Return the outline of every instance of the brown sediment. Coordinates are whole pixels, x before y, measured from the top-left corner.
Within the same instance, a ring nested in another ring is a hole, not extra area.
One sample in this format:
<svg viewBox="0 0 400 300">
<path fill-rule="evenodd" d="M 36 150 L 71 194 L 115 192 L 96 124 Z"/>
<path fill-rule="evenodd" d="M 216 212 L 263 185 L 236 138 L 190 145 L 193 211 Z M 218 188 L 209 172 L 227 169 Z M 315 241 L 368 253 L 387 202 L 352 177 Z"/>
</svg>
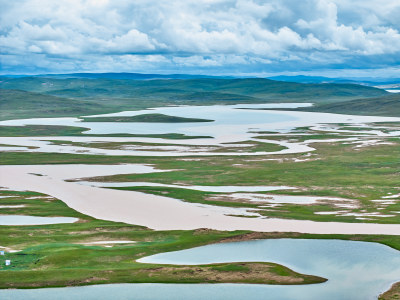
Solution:
<svg viewBox="0 0 400 300">
<path fill-rule="evenodd" d="M 389 290 L 381 294 L 378 299 L 381 300 L 396 300 L 400 299 L 400 282 L 396 282 L 398 283 L 394 283 Z"/>
<path fill-rule="evenodd" d="M 195 266 L 169 267 L 157 267 L 146 271 L 149 277 L 155 277 L 160 275 L 160 273 L 167 273 L 172 278 L 184 275 L 186 279 L 199 280 L 204 282 L 227 283 L 253 283 L 276 284 L 295 284 L 318 283 L 325 282 L 327 279 L 316 276 L 299 274 L 289 269 L 279 265 L 271 263 L 243 262 L 244 263 L 222 264 L 218 264 Z M 278 268 L 281 268 L 281 275 L 279 274 Z"/>
</svg>

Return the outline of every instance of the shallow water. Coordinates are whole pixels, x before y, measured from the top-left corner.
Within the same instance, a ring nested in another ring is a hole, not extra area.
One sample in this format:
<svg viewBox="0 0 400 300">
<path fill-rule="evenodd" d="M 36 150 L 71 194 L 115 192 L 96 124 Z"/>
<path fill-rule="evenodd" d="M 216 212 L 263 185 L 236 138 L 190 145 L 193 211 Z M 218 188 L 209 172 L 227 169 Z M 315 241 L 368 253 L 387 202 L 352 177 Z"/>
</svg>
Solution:
<svg viewBox="0 0 400 300">
<path fill-rule="evenodd" d="M 16 215 L 0 215 L 0 225 L 40 225 L 58 224 L 65 223 L 73 223 L 77 221 L 79 220 L 77 218 L 67 217 L 40 217 L 36 216 Z"/>
<path fill-rule="evenodd" d="M 163 299 L 170 300 L 191 299 L 196 300 L 211 299 L 254 300 L 259 299 L 288 300 L 298 299 L 311 300 L 318 299 L 335 300 L 342 299 L 361 300 L 376 299 L 378 294 L 389 288 L 392 282 L 400 280 L 400 252 L 383 245 L 373 243 L 333 240 L 315 240 L 275 239 L 210 245 L 181 251 L 166 253 L 148 257 L 141 260 L 145 262 L 187 264 L 199 264 L 238 261 L 269 261 L 283 264 L 299 272 L 327 277 L 329 281 L 321 284 L 288 286 L 282 285 L 217 284 L 121 284 L 88 286 L 82 287 L 23 290 L 0 290 L 0 298 L 9 300 L 36 299 L 61 299 L 92 300 L 105 299 Z"/>
</svg>

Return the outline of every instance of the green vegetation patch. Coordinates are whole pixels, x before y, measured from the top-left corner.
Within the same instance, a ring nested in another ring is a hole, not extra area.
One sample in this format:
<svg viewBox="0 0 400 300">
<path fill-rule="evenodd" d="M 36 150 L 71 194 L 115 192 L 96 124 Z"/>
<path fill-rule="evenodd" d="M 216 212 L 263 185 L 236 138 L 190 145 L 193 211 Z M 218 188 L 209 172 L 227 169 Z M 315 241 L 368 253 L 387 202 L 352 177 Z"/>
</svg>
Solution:
<svg viewBox="0 0 400 300">
<path fill-rule="evenodd" d="M 36 137 L 41 136 L 90 136 L 94 137 L 98 136 L 105 137 L 146 137 L 151 138 L 176 139 L 186 139 L 209 138 L 213 138 L 209 136 L 190 136 L 183 134 L 174 133 L 160 134 L 93 134 L 85 134 L 84 132 L 89 130 L 89 128 L 81 127 L 68 126 L 52 125 L 36 125 L 14 126 L 4 126 L 0 125 L 0 136 L 5 137 L 27 137 L 32 136 Z"/>
<path fill-rule="evenodd" d="M 241 146 L 242 143 L 233 143 L 228 146 L 223 146 L 191 145 L 164 143 L 129 142 L 92 142 L 88 143 L 84 142 L 75 142 L 64 140 L 47 140 L 56 145 L 68 145 L 82 147 L 105 149 L 109 149 L 113 150 L 118 149 L 123 149 L 128 147 L 132 149 L 136 146 L 138 151 L 140 151 L 142 146 L 146 147 L 146 151 L 165 151 L 161 147 L 169 146 L 176 147 L 184 147 L 192 151 L 194 155 L 196 150 L 203 152 L 207 151 L 216 153 L 223 152 L 273 152 L 282 150 L 287 148 L 279 145 L 265 142 L 245 141 L 245 147 Z"/>
<path fill-rule="evenodd" d="M 393 284 L 389 290 L 379 296 L 378 300 L 399 300 L 400 298 L 400 282 L 396 282 L 398 283 Z"/>
<path fill-rule="evenodd" d="M 10 137 L 41 136 L 78 136 L 82 134 L 82 132 L 89 130 L 89 128 L 79 127 L 66 126 L 52 125 L 53 126 L 45 125 L 28 125 L 24 126 L 0 126 L 0 136 L 5 137 Z"/>
<path fill-rule="evenodd" d="M 188 118 L 184 117 L 172 116 L 156 113 L 152 114 L 144 114 L 133 116 L 106 117 L 90 117 L 82 118 L 84 122 L 134 122 L 157 123 L 182 123 L 203 122 L 213 122 L 213 120 L 204 119 L 196 118 Z"/>
<path fill-rule="evenodd" d="M 98 113 L 105 110 L 103 106 L 97 103 L 54 96 L 50 95 L 46 95 L 34 92 L 10 89 L 0 89 L 0 120 L 27 118 L 31 118 L 67 116 L 75 116 L 83 114 Z"/>
<path fill-rule="evenodd" d="M 350 101 L 345 102 L 331 103 L 322 105 L 318 105 L 314 107 L 305 108 L 301 108 L 297 110 L 310 111 L 314 111 L 345 114 L 360 115 L 387 116 L 400 117 L 400 94 L 390 94 L 368 99 L 358 99 Z"/>
</svg>

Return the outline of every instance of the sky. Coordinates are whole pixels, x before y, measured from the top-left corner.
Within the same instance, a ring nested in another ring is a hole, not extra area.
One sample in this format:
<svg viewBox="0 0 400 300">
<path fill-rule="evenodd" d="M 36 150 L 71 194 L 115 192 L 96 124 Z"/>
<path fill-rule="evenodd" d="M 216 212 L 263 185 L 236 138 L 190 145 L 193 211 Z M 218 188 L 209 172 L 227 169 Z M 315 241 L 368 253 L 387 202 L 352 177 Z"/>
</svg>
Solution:
<svg viewBox="0 0 400 300">
<path fill-rule="evenodd" d="M 30 74 L 86 72 L 127 72 L 168 74 L 173 73 L 246 76 L 295 75 L 299 74 L 338 77 L 400 77 L 400 0 L 392 0 L 179 0 L 0 0 L 0 74 Z"/>
</svg>

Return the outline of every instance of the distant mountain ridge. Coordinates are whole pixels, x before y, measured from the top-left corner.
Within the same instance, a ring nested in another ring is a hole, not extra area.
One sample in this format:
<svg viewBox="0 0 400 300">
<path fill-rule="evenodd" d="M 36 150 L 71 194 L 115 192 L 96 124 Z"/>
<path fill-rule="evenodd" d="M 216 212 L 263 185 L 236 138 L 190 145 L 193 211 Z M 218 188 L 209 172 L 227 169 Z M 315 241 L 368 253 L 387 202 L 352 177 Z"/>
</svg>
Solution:
<svg viewBox="0 0 400 300">
<path fill-rule="evenodd" d="M 209 78 L 234 78 L 229 76 L 220 76 L 202 75 L 180 74 L 156 74 L 134 73 L 130 73 L 124 72 L 120 73 L 110 72 L 104 73 L 76 73 L 54 74 L 26 75 L 3 75 L 3 77 L 9 77 L 14 78 L 27 77 L 56 78 L 61 79 L 76 78 L 99 79 L 122 79 L 141 80 L 164 79 L 174 79 Z"/>
<path fill-rule="evenodd" d="M 371 86 L 383 86 L 387 85 L 400 84 L 400 78 L 367 78 L 369 77 L 363 78 L 334 78 L 319 76 L 314 76 L 296 75 L 290 76 L 282 75 L 276 76 L 268 77 L 268 79 L 290 82 L 307 83 L 342 83 L 359 84 Z"/>
<path fill-rule="evenodd" d="M 68 78 L 58 78 L 52 77 L 39 76 L 10 78 L 0 76 L 0 88 L 7 89 L 16 89 L 70 98 L 105 97 L 117 98 L 142 97 L 177 98 L 181 99 L 187 96 L 194 99 L 198 99 L 194 93 L 202 93 L 208 97 L 213 96 L 214 100 L 218 100 L 218 94 L 231 95 L 231 99 L 242 100 L 248 97 L 258 98 L 262 101 L 278 100 L 285 102 L 296 100 L 304 102 L 308 99 L 319 102 L 325 102 L 330 99 L 343 98 L 375 97 L 387 93 L 382 90 L 354 84 L 344 83 L 305 84 L 294 82 L 287 82 L 261 78 L 203 78 L 163 79 L 142 80 L 76 77 Z M 125 74 L 117 74 L 121 77 L 128 76 Z M 130 74 L 132 79 L 136 74 Z"/>
<path fill-rule="evenodd" d="M 94 73 L 86 72 L 79 72 L 77 73 L 49 74 L 29 75 L 0 75 L 0 77 L 12 78 L 31 77 L 45 78 L 66 79 L 78 78 L 97 79 L 119 79 L 134 80 L 181 79 L 199 79 L 203 78 L 222 79 L 259 79 L 264 77 L 254 76 L 232 76 L 212 75 L 176 74 L 137 73 L 121 72 L 122 73 L 114 72 Z M 373 86 L 400 84 L 400 78 L 370 77 L 330 77 L 320 76 L 298 75 L 279 75 L 266 77 L 263 79 L 268 79 L 276 81 L 303 83 L 342 83 L 359 84 Z"/>
</svg>

